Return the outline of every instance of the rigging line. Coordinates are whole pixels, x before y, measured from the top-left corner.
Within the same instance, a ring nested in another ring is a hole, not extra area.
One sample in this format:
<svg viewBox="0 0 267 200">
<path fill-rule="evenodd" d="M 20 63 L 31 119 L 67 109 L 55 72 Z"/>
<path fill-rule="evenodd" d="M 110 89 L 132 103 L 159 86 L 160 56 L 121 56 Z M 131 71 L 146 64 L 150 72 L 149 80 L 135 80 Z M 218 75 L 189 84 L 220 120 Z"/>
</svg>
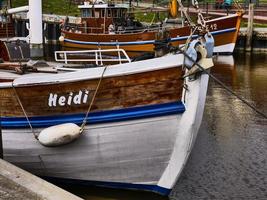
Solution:
<svg viewBox="0 0 267 200">
<path fill-rule="evenodd" d="M 68 8 L 67 12 L 67 16 L 69 16 L 70 9 L 72 2 L 72 0 L 69 0 Z"/>
<path fill-rule="evenodd" d="M 197 67 L 210 76 L 214 81 L 220 85 L 226 90 L 248 106 L 260 115 L 266 119 L 267 119 L 267 115 L 262 112 L 259 110 L 245 99 L 241 96 L 237 94 L 223 83 L 223 82 L 218 79 L 208 71 L 201 66 L 200 64 L 196 63 L 195 63 Z M 178 46 L 177 45 L 177 49 L 183 53 L 183 55 L 187 57 L 190 61 L 195 62 L 191 57 Z"/>
<path fill-rule="evenodd" d="M 100 78 L 99 80 L 93 96 L 90 104 L 87 111 L 83 121 L 82 126 L 81 124 L 80 135 L 83 131 L 86 123 L 87 123 L 87 119 L 92 106 L 95 100 L 96 95 L 99 89 L 101 83 L 104 76 L 104 74 L 108 66 L 104 66 L 106 67 L 104 68 Z"/>
<path fill-rule="evenodd" d="M 38 136 L 34 131 L 29 119 L 25 109 L 24 108 L 24 107 L 21 101 L 14 85 L 14 82 L 12 82 L 12 87 L 16 98 L 23 112 L 23 114 L 24 114 L 27 121 L 31 129 L 32 133 L 34 136 L 34 138 L 38 140 Z"/>
<path fill-rule="evenodd" d="M 185 17 L 190 25 L 190 26 L 194 26 L 194 24 L 192 20 L 188 14 L 186 10 L 181 1 L 182 0 L 177 0 L 178 3 L 181 9 L 181 10 L 183 13 Z"/>
</svg>

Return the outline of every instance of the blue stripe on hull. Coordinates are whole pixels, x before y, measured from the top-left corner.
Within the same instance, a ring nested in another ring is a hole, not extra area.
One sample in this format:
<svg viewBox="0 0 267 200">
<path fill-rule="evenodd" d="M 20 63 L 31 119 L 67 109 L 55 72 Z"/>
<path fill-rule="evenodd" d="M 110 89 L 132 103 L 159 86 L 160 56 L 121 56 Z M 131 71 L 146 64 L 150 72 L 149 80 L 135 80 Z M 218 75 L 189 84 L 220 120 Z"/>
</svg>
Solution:
<svg viewBox="0 0 267 200">
<path fill-rule="evenodd" d="M 149 117 L 153 117 L 174 114 L 183 113 L 185 110 L 184 104 L 180 101 L 178 102 L 166 103 L 162 104 L 150 105 L 137 107 L 120 109 L 107 111 L 94 112 L 90 113 L 88 119 L 87 119 L 89 124 L 90 124 L 121 121 L 126 120 L 142 118 Z M 73 114 L 69 115 L 46 116 L 30 117 L 29 119 L 33 127 L 45 127 L 65 123 L 72 123 L 81 124 L 86 114 Z M 28 128 L 29 125 L 25 117 L 1 117 L 1 124 L 2 128 Z"/>
<path fill-rule="evenodd" d="M 150 40 L 142 41 L 138 42 L 140 41 L 126 42 L 90 42 L 74 40 L 68 39 L 64 39 L 65 43 L 66 42 L 77 44 L 93 45 L 108 46 L 117 46 L 117 45 L 121 46 L 138 45 L 150 44 L 154 44 L 155 40 Z"/>
<path fill-rule="evenodd" d="M 90 186 L 104 187 L 109 188 L 122 189 L 137 190 L 154 192 L 165 196 L 169 195 L 171 191 L 171 189 L 169 189 L 155 185 L 137 184 L 127 183 L 113 182 L 95 181 L 91 181 L 72 179 L 61 178 L 51 177 L 41 177 L 49 181 L 58 183 L 73 184 L 75 185 Z"/>
<path fill-rule="evenodd" d="M 236 30 L 236 28 L 231 28 L 227 29 L 216 31 L 211 32 L 212 35 L 214 36 L 226 33 L 235 32 Z M 189 36 L 183 36 L 181 37 L 171 38 L 171 42 L 186 40 L 188 37 Z M 199 37 L 198 35 L 192 35 L 192 38 L 195 39 Z"/>
<path fill-rule="evenodd" d="M 155 40 L 136 41 L 130 42 L 90 42 L 82 41 L 67 39 L 65 37 L 64 41 L 67 42 L 75 44 L 91 45 L 114 46 L 118 46 L 116 45 L 122 46 L 137 45 L 154 44 L 155 44 Z M 229 29 L 225 29 L 211 32 L 211 33 L 213 36 L 222 34 L 232 32 L 234 32 L 238 29 L 234 28 L 227 28 Z M 171 42 L 180 41 L 186 40 L 189 36 L 182 36 L 180 37 L 175 37 L 170 39 Z M 194 39 L 198 37 L 198 35 L 193 35 L 192 38 Z"/>
</svg>

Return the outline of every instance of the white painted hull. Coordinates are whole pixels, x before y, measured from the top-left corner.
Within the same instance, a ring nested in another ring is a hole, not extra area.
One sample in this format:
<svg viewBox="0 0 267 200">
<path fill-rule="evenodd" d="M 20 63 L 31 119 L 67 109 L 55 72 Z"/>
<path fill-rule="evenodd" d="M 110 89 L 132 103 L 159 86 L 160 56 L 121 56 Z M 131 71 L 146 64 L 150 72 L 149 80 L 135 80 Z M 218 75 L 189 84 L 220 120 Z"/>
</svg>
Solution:
<svg viewBox="0 0 267 200">
<path fill-rule="evenodd" d="M 93 181 L 98 185 L 136 189 L 151 190 L 165 195 L 169 193 L 179 176 L 184 166 L 192 148 L 202 119 L 208 82 L 208 76 L 204 74 L 196 80 L 191 82 L 187 82 L 188 90 L 184 96 L 186 110 L 183 114 L 158 117 L 94 125 L 87 126 L 83 135 L 76 141 L 70 144 L 60 147 L 48 148 L 41 145 L 33 137 L 30 129 L 3 129 L 4 159 L 11 162 L 24 169 L 41 176 L 69 179 L 76 181 Z"/>
<path fill-rule="evenodd" d="M 233 52 L 235 47 L 235 43 L 231 43 L 229 44 L 217 46 L 214 47 L 214 54 L 218 53 L 221 54 L 219 53 L 224 54 L 229 54 L 227 53 L 232 54 Z"/>
</svg>

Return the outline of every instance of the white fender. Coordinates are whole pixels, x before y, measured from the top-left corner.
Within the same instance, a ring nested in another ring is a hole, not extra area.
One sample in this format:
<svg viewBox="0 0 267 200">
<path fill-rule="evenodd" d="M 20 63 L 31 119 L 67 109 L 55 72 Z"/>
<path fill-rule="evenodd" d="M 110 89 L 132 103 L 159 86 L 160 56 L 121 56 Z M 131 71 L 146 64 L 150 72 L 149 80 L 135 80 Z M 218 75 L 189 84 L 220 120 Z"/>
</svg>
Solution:
<svg viewBox="0 0 267 200">
<path fill-rule="evenodd" d="M 65 40 L 64 36 L 60 36 L 59 39 L 60 42 L 64 42 L 64 38 Z"/>
<path fill-rule="evenodd" d="M 39 135 L 38 138 L 39 141 L 42 145 L 51 147 L 54 146 L 58 146 L 70 143 L 71 142 L 76 139 L 80 136 L 80 127 L 77 125 L 73 123 L 67 123 L 63 124 L 52 126 L 42 130 Z"/>
</svg>

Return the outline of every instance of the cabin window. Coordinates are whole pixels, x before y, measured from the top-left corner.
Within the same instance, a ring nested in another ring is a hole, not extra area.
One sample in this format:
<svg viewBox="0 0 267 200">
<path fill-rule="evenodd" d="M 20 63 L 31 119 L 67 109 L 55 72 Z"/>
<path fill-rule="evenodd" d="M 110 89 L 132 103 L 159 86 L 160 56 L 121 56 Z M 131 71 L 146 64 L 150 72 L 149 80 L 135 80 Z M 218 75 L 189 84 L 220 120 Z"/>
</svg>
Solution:
<svg viewBox="0 0 267 200">
<path fill-rule="evenodd" d="M 120 17 L 122 17 L 126 15 L 126 11 L 124 10 L 120 10 L 121 12 L 120 13 Z"/>
<path fill-rule="evenodd" d="M 100 12 L 99 11 L 95 11 L 95 18 L 99 18 L 100 16 Z"/>
<path fill-rule="evenodd" d="M 118 18 L 119 17 L 118 14 L 118 10 L 113 10 L 113 16 L 114 18 Z"/>
<path fill-rule="evenodd" d="M 6 23 L 7 22 L 7 18 L 5 16 L 1 16 L 0 14 L 0 22 L 2 23 Z"/>
<path fill-rule="evenodd" d="M 106 10 L 108 11 L 107 14 L 107 15 L 110 19 L 111 15 L 111 9 Z"/>
<path fill-rule="evenodd" d="M 92 11 L 87 9 L 82 9 L 82 16 L 83 18 L 87 18 L 92 17 Z"/>
<path fill-rule="evenodd" d="M 101 17 L 104 18 L 105 18 L 105 10 L 101 10 Z"/>
</svg>

